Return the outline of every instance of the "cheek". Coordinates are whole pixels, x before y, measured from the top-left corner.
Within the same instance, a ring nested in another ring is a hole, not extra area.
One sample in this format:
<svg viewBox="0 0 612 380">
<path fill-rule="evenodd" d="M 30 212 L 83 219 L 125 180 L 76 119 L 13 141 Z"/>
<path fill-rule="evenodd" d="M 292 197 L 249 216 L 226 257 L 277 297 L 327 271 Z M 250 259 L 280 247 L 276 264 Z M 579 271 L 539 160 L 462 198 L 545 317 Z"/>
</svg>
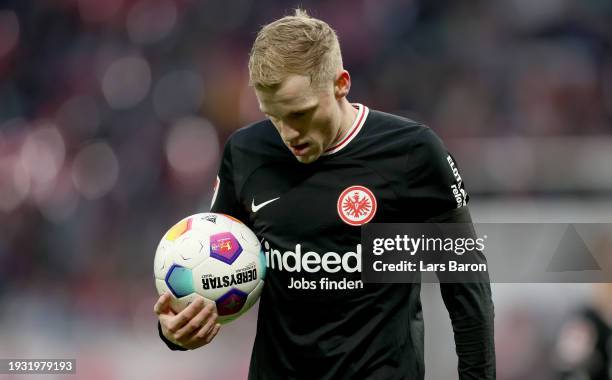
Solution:
<svg viewBox="0 0 612 380">
<path fill-rule="evenodd" d="M 323 124 L 314 119 L 309 123 L 307 134 L 307 135 L 310 140 L 314 142 L 320 142 L 322 139 L 324 130 L 323 125 Z"/>
<path fill-rule="evenodd" d="M 311 126 L 312 126 L 311 130 L 311 134 L 318 142 L 325 143 L 330 139 L 332 134 L 331 131 L 331 122 L 330 118 L 325 115 L 323 115 L 317 118 L 313 118 Z"/>
</svg>

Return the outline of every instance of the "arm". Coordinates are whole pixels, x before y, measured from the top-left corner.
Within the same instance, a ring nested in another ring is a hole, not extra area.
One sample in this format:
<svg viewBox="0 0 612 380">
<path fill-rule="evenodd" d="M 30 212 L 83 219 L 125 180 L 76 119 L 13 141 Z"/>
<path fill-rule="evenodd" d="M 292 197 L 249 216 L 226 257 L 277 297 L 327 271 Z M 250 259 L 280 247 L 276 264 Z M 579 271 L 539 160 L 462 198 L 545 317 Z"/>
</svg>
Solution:
<svg viewBox="0 0 612 380">
<path fill-rule="evenodd" d="M 495 379 L 494 312 L 488 273 L 477 275 L 463 283 L 444 281 L 444 273 L 439 273 L 441 291 L 443 300 L 451 318 L 458 360 L 458 371 L 460 380 L 484 380 Z M 418 210 L 419 219 L 432 223 L 465 223 L 468 230 L 461 233 L 469 233 L 474 231 L 470 214 L 467 205 L 469 198 L 457 165 L 440 139 L 428 127 L 419 134 L 408 154 L 407 178 L 410 195 L 418 201 L 419 208 L 411 206 L 411 210 Z M 482 252 L 472 252 L 463 256 L 471 259 L 476 263 L 487 263 Z"/>
<path fill-rule="evenodd" d="M 441 291 L 443 300 L 451 318 L 458 361 L 459 379 L 464 380 L 482 380 L 495 379 L 496 375 L 495 363 L 494 328 L 494 308 L 492 300 L 488 274 L 484 273 L 479 281 L 464 283 L 440 283 Z M 437 223 L 471 223 L 471 218 L 467 207 L 460 207 L 431 220 Z M 466 253 L 476 258 L 478 262 L 487 263 L 483 253 Z"/>
</svg>

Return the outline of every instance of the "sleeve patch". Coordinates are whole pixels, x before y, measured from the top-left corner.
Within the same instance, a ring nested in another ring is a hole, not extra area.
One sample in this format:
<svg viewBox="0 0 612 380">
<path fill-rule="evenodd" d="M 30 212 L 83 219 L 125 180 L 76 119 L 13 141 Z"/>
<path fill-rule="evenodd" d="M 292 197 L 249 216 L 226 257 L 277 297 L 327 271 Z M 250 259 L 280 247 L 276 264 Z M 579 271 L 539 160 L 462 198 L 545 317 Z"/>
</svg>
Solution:
<svg viewBox="0 0 612 380">
<path fill-rule="evenodd" d="M 457 208 L 464 206 L 466 206 L 467 202 L 467 193 L 464 188 L 462 179 L 459 172 L 458 168 L 456 166 L 454 161 L 450 155 L 447 155 L 447 161 L 449 165 L 455 179 L 455 183 L 450 186 L 451 191 L 455 200 L 457 204 Z"/>
</svg>

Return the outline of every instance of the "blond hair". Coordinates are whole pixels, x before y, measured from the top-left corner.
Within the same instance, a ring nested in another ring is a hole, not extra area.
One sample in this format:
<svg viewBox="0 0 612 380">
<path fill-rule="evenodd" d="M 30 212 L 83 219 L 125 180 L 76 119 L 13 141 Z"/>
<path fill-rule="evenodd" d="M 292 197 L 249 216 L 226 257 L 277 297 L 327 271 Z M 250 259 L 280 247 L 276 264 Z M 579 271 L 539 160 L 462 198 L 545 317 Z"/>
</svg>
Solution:
<svg viewBox="0 0 612 380">
<path fill-rule="evenodd" d="M 249 67 L 249 84 L 256 87 L 273 88 L 278 85 L 290 74 L 297 74 L 310 76 L 312 85 L 322 85 L 329 80 L 333 80 L 336 75 L 342 68 L 342 58 L 338 38 L 335 31 L 325 22 L 309 16 L 306 11 L 298 8 L 293 16 L 286 16 L 262 27 L 257 36 L 250 52 Z"/>
</svg>

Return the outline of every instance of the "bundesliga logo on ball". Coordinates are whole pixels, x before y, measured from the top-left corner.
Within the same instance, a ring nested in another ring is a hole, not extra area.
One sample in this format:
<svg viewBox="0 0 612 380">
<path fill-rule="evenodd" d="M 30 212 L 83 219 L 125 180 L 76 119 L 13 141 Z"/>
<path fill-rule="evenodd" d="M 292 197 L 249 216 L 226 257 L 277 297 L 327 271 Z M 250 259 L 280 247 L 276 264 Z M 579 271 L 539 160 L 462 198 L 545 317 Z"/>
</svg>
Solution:
<svg viewBox="0 0 612 380">
<path fill-rule="evenodd" d="M 172 294 L 171 308 L 178 313 L 198 297 L 203 297 L 206 302 L 214 302 L 217 308 L 219 323 L 226 323 L 237 318 L 249 309 L 259 298 L 264 282 L 266 263 L 260 244 L 254 233 L 240 221 L 227 215 L 211 213 L 202 213 L 187 217 L 170 228 L 160 241 L 155 256 L 154 263 L 155 285 L 160 295 L 168 291 Z"/>
</svg>

